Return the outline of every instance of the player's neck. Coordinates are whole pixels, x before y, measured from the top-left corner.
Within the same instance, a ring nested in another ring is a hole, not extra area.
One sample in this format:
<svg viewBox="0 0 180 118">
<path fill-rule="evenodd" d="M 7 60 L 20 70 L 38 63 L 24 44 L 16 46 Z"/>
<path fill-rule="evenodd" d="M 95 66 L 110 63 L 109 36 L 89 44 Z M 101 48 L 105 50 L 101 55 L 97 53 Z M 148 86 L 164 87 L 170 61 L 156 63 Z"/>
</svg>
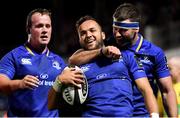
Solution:
<svg viewBox="0 0 180 118">
<path fill-rule="evenodd" d="M 134 39 L 133 39 L 131 44 L 133 45 L 136 44 L 137 40 L 138 42 L 139 37 L 137 33 L 136 33 L 134 37 Z"/>
<path fill-rule="evenodd" d="M 27 43 L 27 46 L 36 52 L 39 53 L 44 54 L 42 53 L 46 52 L 47 48 L 47 45 L 37 45 L 39 46 L 35 45 L 30 44 L 32 43 Z"/>
</svg>

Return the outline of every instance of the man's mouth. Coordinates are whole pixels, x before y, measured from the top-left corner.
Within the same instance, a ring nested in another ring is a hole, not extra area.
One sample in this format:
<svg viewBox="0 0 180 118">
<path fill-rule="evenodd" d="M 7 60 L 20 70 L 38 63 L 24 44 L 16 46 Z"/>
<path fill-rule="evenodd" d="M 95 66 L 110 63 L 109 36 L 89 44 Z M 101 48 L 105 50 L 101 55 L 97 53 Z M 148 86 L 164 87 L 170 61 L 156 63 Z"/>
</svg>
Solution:
<svg viewBox="0 0 180 118">
<path fill-rule="evenodd" d="M 48 36 L 42 36 L 39 38 L 48 38 Z"/>
</svg>

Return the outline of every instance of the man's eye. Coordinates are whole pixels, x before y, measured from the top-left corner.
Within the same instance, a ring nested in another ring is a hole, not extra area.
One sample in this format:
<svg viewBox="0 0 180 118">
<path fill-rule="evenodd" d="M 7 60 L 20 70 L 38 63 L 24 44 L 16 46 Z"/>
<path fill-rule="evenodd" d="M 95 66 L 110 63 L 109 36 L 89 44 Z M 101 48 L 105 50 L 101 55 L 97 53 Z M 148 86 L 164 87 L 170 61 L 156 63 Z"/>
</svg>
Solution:
<svg viewBox="0 0 180 118">
<path fill-rule="evenodd" d="M 97 30 L 93 29 L 91 30 L 89 31 L 91 32 L 95 32 Z"/>
<path fill-rule="evenodd" d="M 38 28 L 43 27 L 43 24 L 38 24 L 36 27 Z"/>
<path fill-rule="evenodd" d="M 121 31 L 125 32 L 129 29 L 121 29 Z"/>
<path fill-rule="evenodd" d="M 85 35 L 85 32 L 81 32 L 80 34 L 81 36 Z"/>
<path fill-rule="evenodd" d="M 48 24 L 47 23 L 46 27 L 49 28 L 52 26 Z"/>
</svg>

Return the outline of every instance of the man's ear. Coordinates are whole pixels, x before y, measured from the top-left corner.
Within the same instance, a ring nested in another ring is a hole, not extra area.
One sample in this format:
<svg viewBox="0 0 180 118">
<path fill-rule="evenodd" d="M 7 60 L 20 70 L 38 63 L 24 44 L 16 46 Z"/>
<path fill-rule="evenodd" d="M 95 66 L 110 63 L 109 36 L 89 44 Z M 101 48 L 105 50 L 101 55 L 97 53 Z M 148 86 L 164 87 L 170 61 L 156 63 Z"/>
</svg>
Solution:
<svg viewBox="0 0 180 118">
<path fill-rule="evenodd" d="M 105 32 L 102 32 L 102 39 L 105 40 L 106 36 L 105 37 Z"/>
</svg>

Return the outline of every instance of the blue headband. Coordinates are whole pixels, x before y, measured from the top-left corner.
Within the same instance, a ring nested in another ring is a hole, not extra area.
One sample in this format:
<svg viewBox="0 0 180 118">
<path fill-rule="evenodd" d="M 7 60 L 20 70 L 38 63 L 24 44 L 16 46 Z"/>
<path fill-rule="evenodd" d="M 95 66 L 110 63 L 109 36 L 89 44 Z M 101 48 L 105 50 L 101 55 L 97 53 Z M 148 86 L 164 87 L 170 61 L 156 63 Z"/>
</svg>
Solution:
<svg viewBox="0 0 180 118">
<path fill-rule="evenodd" d="M 127 23 L 115 21 L 113 21 L 113 26 L 115 27 L 127 29 L 139 29 L 139 22 L 133 22 Z"/>
</svg>

